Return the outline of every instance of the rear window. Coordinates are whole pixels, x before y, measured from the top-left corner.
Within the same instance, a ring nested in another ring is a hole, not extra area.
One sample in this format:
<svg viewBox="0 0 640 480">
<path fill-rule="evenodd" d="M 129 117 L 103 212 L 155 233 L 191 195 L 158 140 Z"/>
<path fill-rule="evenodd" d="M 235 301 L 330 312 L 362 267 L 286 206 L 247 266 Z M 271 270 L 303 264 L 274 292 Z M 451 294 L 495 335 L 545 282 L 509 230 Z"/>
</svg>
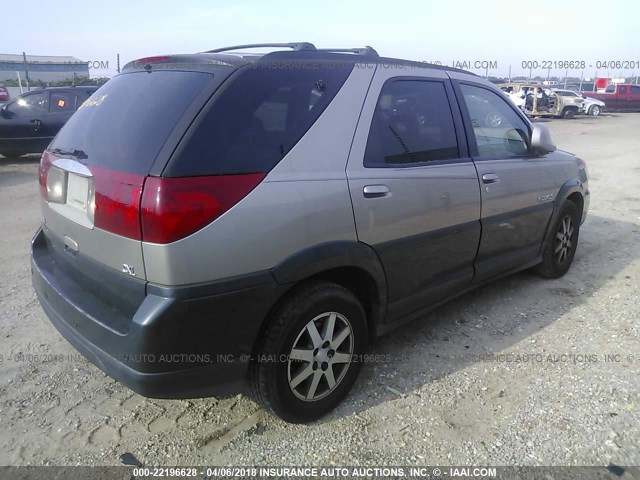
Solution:
<svg viewBox="0 0 640 480">
<path fill-rule="evenodd" d="M 68 151 L 78 150 L 83 152 L 83 163 L 109 169 L 144 175 L 148 173 L 157 155 L 176 123 L 194 99 L 214 77 L 208 73 L 171 71 L 159 71 L 151 73 L 143 72 L 118 75 L 104 85 L 79 107 L 77 111 L 65 125 L 53 141 L 50 147 Z"/>
<path fill-rule="evenodd" d="M 228 85 L 202 113 L 184 139 L 164 173 L 167 176 L 193 176 L 269 172 L 313 124 L 341 88 L 353 68 L 353 63 L 336 63 L 270 62 L 248 66 L 237 72 Z"/>
</svg>

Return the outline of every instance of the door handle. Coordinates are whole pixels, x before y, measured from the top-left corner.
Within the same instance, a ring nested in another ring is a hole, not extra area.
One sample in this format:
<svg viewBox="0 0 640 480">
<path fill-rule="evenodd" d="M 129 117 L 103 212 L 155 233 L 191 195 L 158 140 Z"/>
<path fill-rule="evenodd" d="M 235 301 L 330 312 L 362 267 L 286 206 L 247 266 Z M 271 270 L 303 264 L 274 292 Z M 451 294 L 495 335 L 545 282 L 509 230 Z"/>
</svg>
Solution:
<svg viewBox="0 0 640 480">
<path fill-rule="evenodd" d="M 498 175 L 492 173 L 482 174 L 482 179 L 483 183 L 488 184 L 495 183 L 499 182 L 499 179 Z"/>
<path fill-rule="evenodd" d="M 390 194 L 390 190 L 388 186 L 384 185 L 368 185 L 363 187 L 363 191 L 364 197 L 369 198 L 375 198 L 387 196 Z"/>
<path fill-rule="evenodd" d="M 37 119 L 35 119 L 30 122 L 33 126 L 34 128 L 34 132 L 38 132 L 41 127 L 42 123 L 41 120 Z"/>
</svg>

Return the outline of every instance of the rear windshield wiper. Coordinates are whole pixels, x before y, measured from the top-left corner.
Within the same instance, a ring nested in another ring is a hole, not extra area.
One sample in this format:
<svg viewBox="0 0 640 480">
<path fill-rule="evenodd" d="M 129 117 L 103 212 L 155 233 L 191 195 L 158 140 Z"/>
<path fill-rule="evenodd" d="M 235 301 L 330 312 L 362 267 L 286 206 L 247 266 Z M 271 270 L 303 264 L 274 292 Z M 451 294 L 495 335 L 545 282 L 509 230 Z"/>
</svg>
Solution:
<svg viewBox="0 0 640 480">
<path fill-rule="evenodd" d="M 79 160 L 83 160 L 89 158 L 83 150 L 74 149 L 72 150 L 66 150 L 58 148 L 54 148 L 50 150 L 53 153 L 59 155 L 69 156 L 75 158 Z"/>
</svg>

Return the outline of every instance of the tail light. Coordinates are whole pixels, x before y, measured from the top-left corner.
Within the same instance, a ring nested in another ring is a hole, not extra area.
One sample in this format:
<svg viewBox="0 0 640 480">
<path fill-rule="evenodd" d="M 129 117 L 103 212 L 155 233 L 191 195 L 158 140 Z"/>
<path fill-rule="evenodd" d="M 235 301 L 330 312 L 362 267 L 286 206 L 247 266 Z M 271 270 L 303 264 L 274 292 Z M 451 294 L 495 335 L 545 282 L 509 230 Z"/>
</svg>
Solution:
<svg viewBox="0 0 640 480">
<path fill-rule="evenodd" d="M 46 151 L 42 154 L 40 162 L 38 171 L 40 190 L 42 197 L 46 200 L 48 200 L 47 189 L 47 185 L 48 173 L 51 167 L 52 163 L 51 155 Z"/>
<path fill-rule="evenodd" d="M 198 177 L 170 178 L 148 177 L 89 166 L 93 179 L 88 191 L 88 212 L 94 226 L 112 233 L 134 239 L 163 244 L 173 242 L 188 236 L 212 222 L 236 204 L 260 183 L 267 174 L 261 173 Z M 41 194 L 48 202 L 63 203 L 66 186 L 67 172 L 51 166 L 57 158 L 45 151 L 41 158 L 39 169 L 39 181 Z"/>
<path fill-rule="evenodd" d="M 145 176 L 125 173 L 90 166 L 94 179 L 95 196 L 94 215 L 94 226 L 115 234 L 138 240 L 142 240 L 139 215 L 140 209 L 140 200 L 145 179 Z"/>
<path fill-rule="evenodd" d="M 145 183 L 141 209 L 142 236 L 144 241 L 155 243 L 169 243 L 185 237 L 207 225 L 220 216 L 243 198 L 260 183 L 264 177 L 264 173 L 201 177 L 169 178 L 148 177 Z"/>
</svg>

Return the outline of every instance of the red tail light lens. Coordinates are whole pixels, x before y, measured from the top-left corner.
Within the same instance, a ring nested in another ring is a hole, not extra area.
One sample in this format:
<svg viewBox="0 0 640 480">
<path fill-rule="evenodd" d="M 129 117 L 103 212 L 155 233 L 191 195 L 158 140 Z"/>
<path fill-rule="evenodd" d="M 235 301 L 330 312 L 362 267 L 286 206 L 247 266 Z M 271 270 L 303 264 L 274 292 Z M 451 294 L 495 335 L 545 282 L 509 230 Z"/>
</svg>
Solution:
<svg viewBox="0 0 640 480">
<path fill-rule="evenodd" d="M 141 175 L 130 174 L 94 167 L 90 168 L 94 178 L 95 197 L 94 225 L 104 230 L 133 239 L 141 240 L 140 215 L 140 200 L 145 177 Z"/>
<path fill-rule="evenodd" d="M 46 200 L 48 199 L 47 190 L 47 178 L 49 170 L 51 167 L 53 162 L 50 154 L 46 151 L 42 154 L 41 158 L 38 171 L 41 196 Z"/>
<path fill-rule="evenodd" d="M 190 235 L 213 221 L 235 205 L 260 183 L 265 176 L 264 173 L 202 177 L 166 178 L 148 177 L 145 182 L 141 205 L 142 238 L 145 242 L 160 243 L 170 243 Z"/>
</svg>

